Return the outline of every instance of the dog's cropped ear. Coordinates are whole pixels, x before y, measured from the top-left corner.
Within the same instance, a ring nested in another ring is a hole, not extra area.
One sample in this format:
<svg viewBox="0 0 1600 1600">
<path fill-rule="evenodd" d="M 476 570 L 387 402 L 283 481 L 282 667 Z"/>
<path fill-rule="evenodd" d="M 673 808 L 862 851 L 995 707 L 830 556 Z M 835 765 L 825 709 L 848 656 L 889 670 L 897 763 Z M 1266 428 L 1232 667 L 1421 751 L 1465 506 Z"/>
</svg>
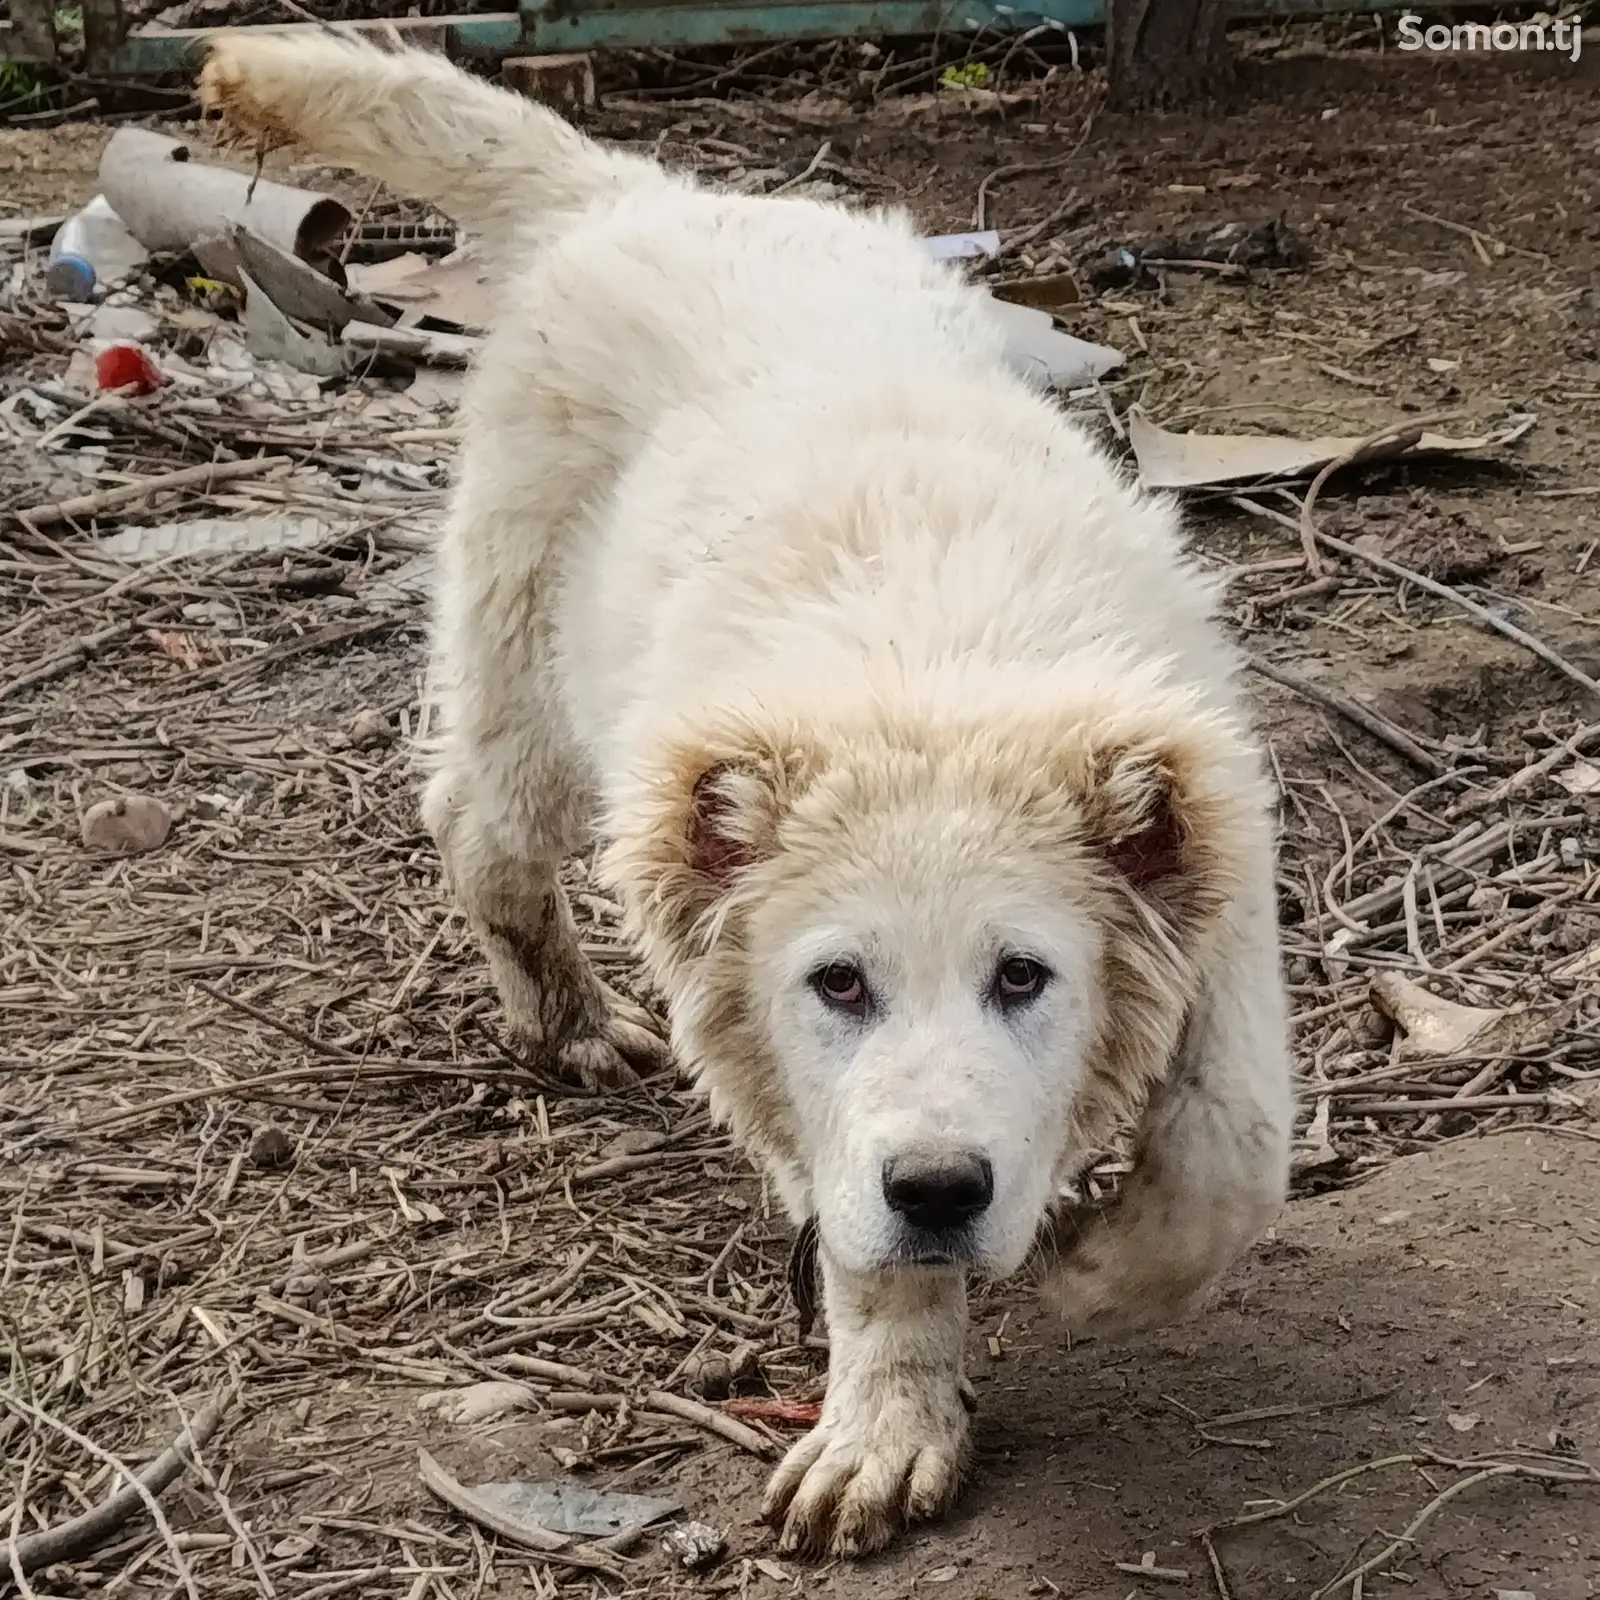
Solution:
<svg viewBox="0 0 1600 1600">
<path fill-rule="evenodd" d="M 799 736 L 743 726 L 686 741 L 665 752 L 613 805 L 608 828 L 613 840 L 603 862 L 604 876 L 654 934 L 676 945 L 715 930 L 719 909 L 726 905 L 747 873 L 776 852 L 782 823 L 813 766 Z"/>
<path fill-rule="evenodd" d="M 1170 753 L 1153 744 L 1098 752 L 1091 762 L 1084 811 L 1092 844 L 1110 867 L 1135 890 L 1148 891 L 1184 874 L 1194 828 L 1179 767 Z"/>
<path fill-rule="evenodd" d="M 683 844 L 686 866 L 714 893 L 727 889 L 740 874 L 772 851 L 782 802 L 782 762 L 747 757 L 715 760 L 701 769 L 690 786 L 689 801 L 683 824 Z"/>
<path fill-rule="evenodd" d="M 1203 916 L 1227 895 L 1230 875 L 1229 850 L 1233 809 L 1203 751 L 1203 741 L 1181 735 L 1168 738 L 1153 736 L 1101 743 L 1084 751 L 1075 776 L 1080 799 L 1083 838 L 1118 883 L 1171 922 L 1182 925 Z"/>
</svg>

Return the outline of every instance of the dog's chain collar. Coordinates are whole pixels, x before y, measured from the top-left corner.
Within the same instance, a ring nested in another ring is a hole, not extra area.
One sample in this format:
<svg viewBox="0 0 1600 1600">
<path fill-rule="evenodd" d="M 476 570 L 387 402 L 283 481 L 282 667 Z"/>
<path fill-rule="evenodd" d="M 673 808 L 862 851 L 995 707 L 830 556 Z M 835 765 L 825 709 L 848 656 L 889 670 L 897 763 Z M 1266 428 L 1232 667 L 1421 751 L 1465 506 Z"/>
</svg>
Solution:
<svg viewBox="0 0 1600 1600">
<path fill-rule="evenodd" d="M 799 1336 L 802 1341 L 809 1336 L 816 1320 L 818 1308 L 818 1226 L 813 1215 L 803 1223 L 792 1245 L 788 1266 L 788 1287 L 799 1315 Z"/>
</svg>

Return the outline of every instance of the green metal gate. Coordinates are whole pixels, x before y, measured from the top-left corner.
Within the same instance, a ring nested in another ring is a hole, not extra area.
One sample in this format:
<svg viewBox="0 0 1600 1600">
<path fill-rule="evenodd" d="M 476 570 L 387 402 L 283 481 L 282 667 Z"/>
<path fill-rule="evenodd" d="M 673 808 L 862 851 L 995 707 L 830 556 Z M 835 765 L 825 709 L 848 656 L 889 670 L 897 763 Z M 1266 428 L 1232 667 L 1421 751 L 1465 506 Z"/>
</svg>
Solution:
<svg viewBox="0 0 1600 1600">
<path fill-rule="evenodd" d="M 1031 0 L 1018 7 L 997 0 L 690 0 L 524 0 L 519 11 L 434 18 L 400 18 L 388 23 L 354 24 L 356 28 L 392 27 L 418 42 L 470 59 L 614 48 L 683 48 L 845 38 L 890 38 L 1098 28 L 1105 21 L 1102 0 Z M 82 0 L 84 70 L 111 75 L 152 76 L 188 70 L 196 45 L 214 30 L 127 29 L 119 0 Z M 0 58 L 51 64 L 59 58 L 54 29 L 55 0 L 10 0 L 12 22 L 0 26 Z M 1236 13 L 1245 18 L 1289 17 L 1404 8 L 1414 0 L 1369 0 L 1354 9 L 1349 0 L 1241 0 Z M 311 24 L 285 24 L 296 31 Z"/>
</svg>

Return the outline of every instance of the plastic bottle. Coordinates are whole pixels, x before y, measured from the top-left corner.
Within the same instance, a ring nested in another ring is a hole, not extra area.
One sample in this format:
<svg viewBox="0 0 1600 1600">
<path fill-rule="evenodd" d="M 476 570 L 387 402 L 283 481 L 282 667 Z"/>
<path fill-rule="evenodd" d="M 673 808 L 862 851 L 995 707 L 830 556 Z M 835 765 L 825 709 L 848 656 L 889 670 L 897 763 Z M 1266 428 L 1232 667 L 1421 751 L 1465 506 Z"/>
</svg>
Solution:
<svg viewBox="0 0 1600 1600">
<path fill-rule="evenodd" d="M 145 253 L 129 234 L 123 222 L 103 196 L 98 196 L 60 226 L 52 242 L 45 271 L 45 282 L 50 292 L 59 299 L 87 303 L 98 286 L 117 282 L 139 264 Z"/>
</svg>

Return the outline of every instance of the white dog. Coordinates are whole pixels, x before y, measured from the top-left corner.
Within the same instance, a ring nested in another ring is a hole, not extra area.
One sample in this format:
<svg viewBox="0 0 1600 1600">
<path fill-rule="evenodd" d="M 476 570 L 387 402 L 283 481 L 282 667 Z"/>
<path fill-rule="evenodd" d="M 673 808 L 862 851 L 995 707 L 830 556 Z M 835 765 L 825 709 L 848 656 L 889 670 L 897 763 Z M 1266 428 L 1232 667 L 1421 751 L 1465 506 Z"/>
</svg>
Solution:
<svg viewBox="0 0 1600 1600">
<path fill-rule="evenodd" d="M 926 256 L 907 221 L 798 200 L 729 197 L 592 143 L 550 113 L 424 54 L 255 30 L 222 37 L 204 70 L 204 98 L 250 133 L 286 139 L 440 206 L 478 230 L 499 271 L 498 321 L 470 385 L 460 486 L 441 552 L 433 663 L 444 723 L 423 805 L 456 894 L 478 929 L 517 1044 L 575 1080 L 617 1086 L 666 1055 L 649 1017 L 608 990 L 585 962 L 556 874 L 598 817 L 608 875 L 671 1014 L 671 1046 L 775 1180 L 794 1219 L 817 1219 L 832 1374 L 820 1424 L 781 1463 L 766 1496 L 786 1548 L 861 1553 L 949 1505 L 965 1463 L 965 1275 L 1013 1273 L 1041 1237 L 1060 1187 L 1113 1132 L 1137 1120 L 1137 1164 L 1117 1206 L 1053 1237 L 1046 1285 L 1075 1330 L 1117 1331 L 1178 1315 L 1261 1230 L 1285 1194 L 1292 1103 L 1277 952 L 1270 796 L 1207 585 L 1183 555 L 1173 508 L 1139 494 L 1053 404 L 1008 372 L 986 298 Z"/>
</svg>

